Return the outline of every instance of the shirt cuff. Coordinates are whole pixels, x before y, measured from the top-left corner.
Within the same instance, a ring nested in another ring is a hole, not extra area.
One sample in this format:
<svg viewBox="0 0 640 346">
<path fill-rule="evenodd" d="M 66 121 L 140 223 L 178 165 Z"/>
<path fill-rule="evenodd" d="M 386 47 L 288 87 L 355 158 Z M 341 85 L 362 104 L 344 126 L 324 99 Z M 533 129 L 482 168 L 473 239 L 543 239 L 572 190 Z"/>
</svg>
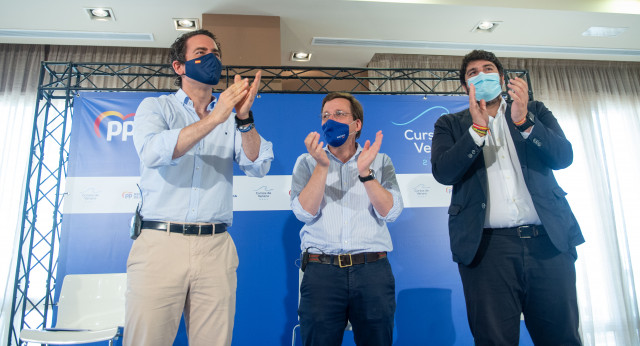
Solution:
<svg viewBox="0 0 640 346">
<path fill-rule="evenodd" d="M 484 145 L 486 136 L 482 136 L 482 137 L 477 133 L 474 131 L 472 127 L 469 128 L 469 133 L 470 133 L 475 143 L 478 147 L 482 147 Z"/>
</svg>

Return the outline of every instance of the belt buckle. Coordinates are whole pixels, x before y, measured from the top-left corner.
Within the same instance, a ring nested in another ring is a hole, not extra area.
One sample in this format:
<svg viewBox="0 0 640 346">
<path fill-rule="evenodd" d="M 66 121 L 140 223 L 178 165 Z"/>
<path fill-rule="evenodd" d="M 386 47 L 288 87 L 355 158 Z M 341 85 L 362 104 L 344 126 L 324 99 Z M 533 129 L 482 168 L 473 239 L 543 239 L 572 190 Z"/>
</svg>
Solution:
<svg viewBox="0 0 640 346">
<path fill-rule="evenodd" d="M 351 254 L 346 254 L 346 255 L 339 255 L 338 256 L 339 267 L 342 268 L 349 267 L 353 265 L 352 256 Z M 348 264 L 343 264 L 342 258 L 344 256 L 346 257 L 343 258 L 347 258 L 346 256 L 350 259 Z"/>
<path fill-rule="evenodd" d="M 194 235 L 197 236 L 201 235 L 201 225 L 199 224 L 195 225 L 191 224 L 182 224 L 183 228 L 183 230 L 182 234 L 186 236 L 190 236 Z M 188 229 L 190 229 L 196 226 L 198 227 L 198 233 L 196 234 L 195 232 L 191 233 L 186 233 Z"/>
<path fill-rule="evenodd" d="M 528 226 L 521 226 L 517 227 L 517 231 L 518 235 L 521 239 L 529 239 L 537 236 L 538 234 L 538 230 L 534 226 L 530 226 L 526 225 Z M 525 230 L 531 230 L 531 234 L 523 235 L 523 231 L 527 231 Z"/>
</svg>

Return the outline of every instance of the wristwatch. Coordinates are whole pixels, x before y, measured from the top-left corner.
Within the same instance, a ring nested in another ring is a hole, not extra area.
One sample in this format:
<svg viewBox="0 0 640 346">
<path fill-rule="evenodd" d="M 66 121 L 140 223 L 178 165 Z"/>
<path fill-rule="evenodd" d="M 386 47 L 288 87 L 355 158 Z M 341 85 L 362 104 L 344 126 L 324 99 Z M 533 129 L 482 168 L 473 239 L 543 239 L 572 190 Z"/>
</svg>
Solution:
<svg viewBox="0 0 640 346">
<path fill-rule="evenodd" d="M 239 119 L 236 114 L 235 118 L 236 124 L 236 125 L 238 128 L 243 127 L 249 124 L 253 124 L 254 122 L 253 114 L 251 110 L 249 111 L 249 115 L 247 119 Z"/>
<path fill-rule="evenodd" d="M 527 130 L 527 129 L 535 124 L 535 118 L 533 114 L 534 113 L 528 112 L 524 119 L 526 119 L 524 123 L 518 126 L 516 124 L 516 128 L 521 132 L 523 132 Z"/>
<path fill-rule="evenodd" d="M 364 177 L 363 177 L 359 175 L 358 176 L 359 179 L 362 183 L 375 179 L 374 172 L 372 169 L 369 169 L 369 175 Z"/>
</svg>

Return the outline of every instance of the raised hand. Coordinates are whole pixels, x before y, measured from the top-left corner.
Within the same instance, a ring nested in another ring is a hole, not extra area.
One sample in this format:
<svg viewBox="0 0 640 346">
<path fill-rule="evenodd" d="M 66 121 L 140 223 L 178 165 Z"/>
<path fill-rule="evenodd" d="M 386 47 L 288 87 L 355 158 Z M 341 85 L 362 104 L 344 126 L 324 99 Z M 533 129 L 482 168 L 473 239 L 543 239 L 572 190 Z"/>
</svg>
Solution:
<svg viewBox="0 0 640 346">
<path fill-rule="evenodd" d="M 249 92 L 248 80 L 239 80 L 237 75 L 235 82 L 224 91 L 220 95 L 214 108 L 211 112 L 209 116 L 213 117 L 216 121 L 216 123 L 222 123 L 226 121 L 231 113 L 235 105 L 246 97 Z"/>
<path fill-rule="evenodd" d="M 527 106 L 529 100 L 528 87 L 527 83 L 522 79 L 517 77 L 509 80 L 508 86 L 508 93 L 513 101 L 511 107 L 511 113 L 512 121 L 516 123 L 520 122 L 524 119 L 528 112 Z"/>
<path fill-rule="evenodd" d="M 236 113 L 239 119 L 247 119 L 248 115 L 256 96 L 260 85 L 261 75 L 261 71 L 258 71 L 245 97 L 235 104 Z M 234 78 L 234 82 L 237 83 L 243 79 L 237 74 Z"/>
<path fill-rule="evenodd" d="M 488 123 L 488 118 L 489 118 L 485 100 L 476 101 L 475 91 L 475 87 L 471 82 L 468 87 L 469 89 L 469 110 L 471 114 L 474 125 L 475 124 L 486 127 Z"/>
<path fill-rule="evenodd" d="M 382 131 L 377 131 L 375 140 L 372 145 L 369 140 L 366 141 L 357 161 L 357 166 L 360 176 L 365 176 L 369 175 L 369 171 L 371 164 L 377 155 L 380 149 L 383 137 Z"/>
<path fill-rule="evenodd" d="M 305 138 L 304 142 L 308 152 L 316 161 L 319 166 L 328 167 L 330 164 L 330 162 L 325 150 L 324 151 L 324 146 L 323 142 L 319 142 L 320 134 L 316 132 L 312 132 Z"/>
</svg>

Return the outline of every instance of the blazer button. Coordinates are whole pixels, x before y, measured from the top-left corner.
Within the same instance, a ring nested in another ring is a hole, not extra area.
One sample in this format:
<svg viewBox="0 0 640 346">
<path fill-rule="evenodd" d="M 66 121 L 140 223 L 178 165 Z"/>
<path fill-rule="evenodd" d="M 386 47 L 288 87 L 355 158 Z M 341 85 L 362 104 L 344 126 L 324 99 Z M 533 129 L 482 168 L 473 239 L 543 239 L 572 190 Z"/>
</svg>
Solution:
<svg viewBox="0 0 640 346">
<path fill-rule="evenodd" d="M 474 148 L 471 152 L 472 154 L 476 154 L 476 150 Z"/>
<path fill-rule="evenodd" d="M 469 153 L 468 158 L 473 158 L 473 156 L 474 155 L 470 154 Z"/>
<path fill-rule="evenodd" d="M 482 209 L 485 209 L 486 208 L 486 204 L 484 203 L 481 204 Z"/>
</svg>

